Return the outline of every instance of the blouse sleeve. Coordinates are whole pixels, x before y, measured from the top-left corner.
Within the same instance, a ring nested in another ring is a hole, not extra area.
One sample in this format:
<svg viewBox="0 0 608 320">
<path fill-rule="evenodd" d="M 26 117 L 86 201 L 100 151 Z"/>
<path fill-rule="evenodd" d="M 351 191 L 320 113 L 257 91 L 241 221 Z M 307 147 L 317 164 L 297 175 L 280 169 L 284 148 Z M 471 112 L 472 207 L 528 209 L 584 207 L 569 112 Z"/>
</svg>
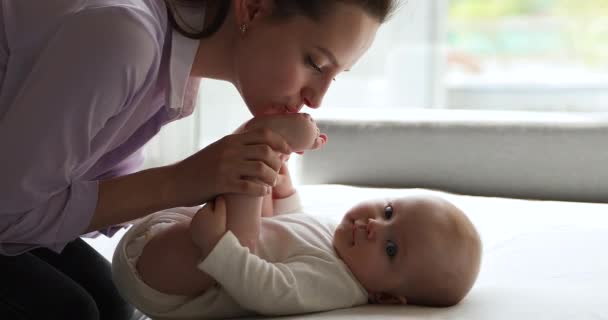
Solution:
<svg viewBox="0 0 608 320">
<path fill-rule="evenodd" d="M 99 142 L 94 139 L 108 120 L 120 112 L 144 83 L 160 51 L 154 37 L 146 26 L 124 8 L 98 8 L 78 13 L 67 18 L 48 40 L 33 63 L 14 98 L 10 101 L 6 113 L 0 116 L 0 177 L 0 254 L 13 255 L 44 245 L 58 252 L 69 242 L 84 232 L 92 217 L 97 203 L 98 181 L 85 181 L 81 177 L 95 152 L 99 152 Z"/>
</svg>

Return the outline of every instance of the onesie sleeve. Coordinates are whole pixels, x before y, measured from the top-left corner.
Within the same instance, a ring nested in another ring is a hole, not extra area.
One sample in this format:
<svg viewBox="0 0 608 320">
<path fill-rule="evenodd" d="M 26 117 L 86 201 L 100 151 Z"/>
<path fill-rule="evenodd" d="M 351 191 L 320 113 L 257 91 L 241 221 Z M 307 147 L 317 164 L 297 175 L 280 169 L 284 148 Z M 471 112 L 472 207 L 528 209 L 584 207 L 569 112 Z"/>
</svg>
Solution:
<svg viewBox="0 0 608 320">
<path fill-rule="evenodd" d="M 2 119 L 0 127 L 1 172 L 0 187 L 0 254 L 13 255 L 41 246 L 47 247 L 58 252 L 69 242 L 84 232 L 92 217 L 97 203 L 98 182 L 80 178 L 90 165 L 89 160 L 100 151 L 105 141 L 97 141 L 96 137 L 108 120 L 120 113 L 147 80 L 148 74 L 160 55 L 160 48 L 149 27 L 123 7 L 90 9 L 68 17 L 50 37 L 40 52 Z"/>
<path fill-rule="evenodd" d="M 292 213 L 296 212 L 301 211 L 302 207 L 301 200 L 297 191 L 289 197 L 278 199 L 273 199 L 273 205 L 274 215 L 279 215 Z"/>
<path fill-rule="evenodd" d="M 198 268 L 212 276 L 242 307 L 266 315 L 280 315 L 327 310 L 350 307 L 363 304 L 367 301 L 366 295 L 358 283 L 344 269 L 339 266 L 341 262 L 331 259 L 323 259 L 317 256 L 298 256 L 281 263 L 270 263 L 249 252 L 248 248 L 241 246 L 234 234 L 228 231 L 208 256 L 199 264 Z"/>
</svg>

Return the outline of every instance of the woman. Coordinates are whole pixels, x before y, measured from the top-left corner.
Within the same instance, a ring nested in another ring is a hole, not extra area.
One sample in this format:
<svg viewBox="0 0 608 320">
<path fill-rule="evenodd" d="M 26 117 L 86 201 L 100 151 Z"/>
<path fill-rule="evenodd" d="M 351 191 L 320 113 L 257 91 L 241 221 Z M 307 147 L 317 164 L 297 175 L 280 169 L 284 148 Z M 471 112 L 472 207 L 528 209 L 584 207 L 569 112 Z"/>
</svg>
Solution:
<svg viewBox="0 0 608 320">
<path fill-rule="evenodd" d="M 252 115 L 298 112 L 304 105 L 316 109 L 335 76 L 351 67 L 371 45 L 377 29 L 394 8 L 393 0 L 215 0 L 203 1 L 123 0 L 64 0 L 60 1 L 0 0 L 0 189 L 0 319 L 127 319 L 133 310 L 115 292 L 107 262 L 78 237 L 83 234 L 109 228 L 166 208 L 201 204 L 221 193 L 260 195 L 270 192 L 285 154 L 291 152 L 282 137 L 267 130 L 251 131 L 224 137 L 184 160 L 172 165 L 135 172 L 142 162 L 141 147 L 167 123 L 191 114 L 200 78 L 210 78 L 231 81 L 239 92 Z"/>
</svg>

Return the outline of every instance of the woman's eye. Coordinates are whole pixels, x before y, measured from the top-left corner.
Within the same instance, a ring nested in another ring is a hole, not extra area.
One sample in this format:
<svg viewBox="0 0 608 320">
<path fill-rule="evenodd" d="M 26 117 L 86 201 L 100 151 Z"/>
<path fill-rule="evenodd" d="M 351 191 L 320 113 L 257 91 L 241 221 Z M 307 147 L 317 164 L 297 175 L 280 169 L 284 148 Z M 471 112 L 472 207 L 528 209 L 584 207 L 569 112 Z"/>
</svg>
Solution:
<svg viewBox="0 0 608 320">
<path fill-rule="evenodd" d="M 387 255 L 391 258 L 397 255 L 397 248 L 396 244 L 391 241 L 387 241 L 386 250 Z"/>
<path fill-rule="evenodd" d="M 393 214 L 393 210 L 392 206 L 388 205 L 390 206 L 385 207 L 384 212 L 385 219 L 389 219 L 391 218 Z"/>
<path fill-rule="evenodd" d="M 308 64 L 316 71 L 320 73 L 322 73 L 322 69 L 315 63 L 311 56 L 308 56 L 307 59 Z"/>
</svg>

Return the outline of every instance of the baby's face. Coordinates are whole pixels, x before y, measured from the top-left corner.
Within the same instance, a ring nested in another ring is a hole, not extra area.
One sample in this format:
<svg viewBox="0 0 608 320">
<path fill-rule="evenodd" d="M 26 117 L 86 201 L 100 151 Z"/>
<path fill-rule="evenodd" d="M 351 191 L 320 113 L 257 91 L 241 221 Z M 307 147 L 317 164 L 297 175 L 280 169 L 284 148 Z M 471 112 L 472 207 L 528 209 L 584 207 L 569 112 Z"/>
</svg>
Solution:
<svg viewBox="0 0 608 320">
<path fill-rule="evenodd" d="M 338 254 L 362 285 L 371 293 L 389 293 L 403 287 L 409 277 L 419 273 L 425 269 L 422 257 L 429 254 L 429 246 L 433 246 L 433 237 L 440 236 L 434 231 L 434 220 L 441 219 L 442 215 L 437 212 L 444 208 L 439 200 L 432 197 L 420 196 L 409 196 L 404 198 L 371 200 L 360 203 L 349 210 L 336 230 L 333 239 L 333 244 Z"/>
</svg>

